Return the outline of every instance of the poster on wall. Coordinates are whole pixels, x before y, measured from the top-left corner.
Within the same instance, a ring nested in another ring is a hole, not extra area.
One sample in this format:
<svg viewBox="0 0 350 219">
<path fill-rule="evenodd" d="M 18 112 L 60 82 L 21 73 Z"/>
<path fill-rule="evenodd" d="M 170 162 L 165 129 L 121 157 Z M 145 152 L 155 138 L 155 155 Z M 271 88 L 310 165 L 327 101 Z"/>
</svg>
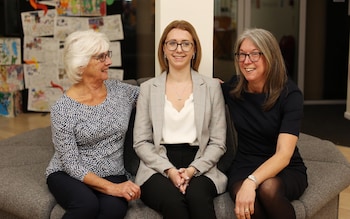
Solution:
<svg viewBox="0 0 350 219">
<path fill-rule="evenodd" d="M 10 117 L 14 117 L 18 114 L 22 112 L 22 97 L 20 91 L 15 91 L 13 92 L 0 92 L 0 116 Z"/>
<path fill-rule="evenodd" d="M 37 86 L 28 89 L 28 104 L 27 109 L 30 111 L 45 112 L 49 112 L 52 105 L 61 97 L 63 93 L 61 89 L 56 87 L 41 86 Z"/>
<path fill-rule="evenodd" d="M 54 23 L 54 38 L 63 41 L 71 33 L 77 30 L 85 30 L 92 29 L 96 31 L 101 32 L 106 34 L 110 41 L 122 40 L 124 39 L 124 35 L 121 17 L 120 13 L 119 15 L 112 15 L 101 17 L 78 17 L 56 16 Z"/>
<path fill-rule="evenodd" d="M 27 64 L 23 65 L 24 67 L 25 82 L 25 86 L 28 90 L 28 103 L 27 110 L 32 111 L 49 112 L 51 106 L 72 84 L 68 79 L 64 70 L 56 66 L 54 68 L 52 64 L 40 63 L 35 64 Z"/>
<path fill-rule="evenodd" d="M 67 36 L 71 33 L 77 30 L 85 30 L 89 29 L 88 20 L 88 18 L 82 17 L 70 17 L 62 16 L 58 16 L 55 18 L 54 25 L 54 38 L 61 41 L 64 41 Z"/>
<path fill-rule="evenodd" d="M 24 62 L 29 61 L 39 62 L 44 63 L 53 63 L 57 65 L 60 59 L 59 57 L 60 53 L 58 52 L 60 48 L 60 42 L 57 40 L 51 37 L 42 37 L 24 36 L 23 51 L 23 58 Z"/>
<path fill-rule="evenodd" d="M 111 15 L 102 17 L 97 17 L 89 18 L 88 23 L 89 21 L 89 27 L 97 31 L 105 33 L 110 40 L 112 41 L 119 40 L 124 40 L 124 36 L 122 22 L 120 13 L 115 15 Z"/>
<path fill-rule="evenodd" d="M 57 83 L 59 80 L 59 73 L 57 65 L 56 67 L 50 64 L 40 63 L 38 64 L 23 64 L 24 68 L 25 86 L 27 88 L 34 87 L 47 86 L 51 86 L 51 82 L 53 82 Z"/>
<path fill-rule="evenodd" d="M 23 65 L 0 65 L 0 91 L 5 92 L 11 92 L 24 89 L 24 76 Z"/>
<path fill-rule="evenodd" d="M 46 15 L 43 10 L 24 12 L 21 13 L 21 17 L 24 35 L 31 36 L 48 36 L 53 35 L 54 31 L 54 20 L 56 16 L 56 11 L 55 9 L 51 9 L 47 11 Z"/>
<path fill-rule="evenodd" d="M 111 60 L 112 62 L 111 67 L 118 67 L 122 66 L 121 50 L 121 46 L 119 41 L 115 41 L 110 43 L 110 49 L 112 52 L 112 56 Z"/>
<path fill-rule="evenodd" d="M 0 65 L 4 65 L 21 64 L 21 39 L 19 38 L 0 38 Z"/>
<path fill-rule="evenodd" d="M 123 76 L 124 72 L 123 69 L 115 69 L 109 68 L 108 73 L 108 77 L 111 79 L 119 80 L 119 81 L 123 80 Z"/>
</svg>

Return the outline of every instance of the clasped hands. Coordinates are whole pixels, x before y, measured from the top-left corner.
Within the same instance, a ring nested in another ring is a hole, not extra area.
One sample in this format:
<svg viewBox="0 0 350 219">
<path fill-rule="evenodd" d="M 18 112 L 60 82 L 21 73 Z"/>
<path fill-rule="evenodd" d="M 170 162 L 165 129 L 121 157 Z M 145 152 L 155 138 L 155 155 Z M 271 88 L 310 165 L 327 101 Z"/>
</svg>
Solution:
<svg viewBox="0 0 350 219">
<path fill-rule="evenodd" d="M 193 167 L 191 166 L 187 168 L 182 168 L 178 169 L 174 168 L 171 168 L 166 171 L 166 173 L 168 176 L 168 177 L 179 190 L 182 194 L 185 194 L 190 181 L 194 175 L 196 171 L 197 170 Z"/>
</svg>

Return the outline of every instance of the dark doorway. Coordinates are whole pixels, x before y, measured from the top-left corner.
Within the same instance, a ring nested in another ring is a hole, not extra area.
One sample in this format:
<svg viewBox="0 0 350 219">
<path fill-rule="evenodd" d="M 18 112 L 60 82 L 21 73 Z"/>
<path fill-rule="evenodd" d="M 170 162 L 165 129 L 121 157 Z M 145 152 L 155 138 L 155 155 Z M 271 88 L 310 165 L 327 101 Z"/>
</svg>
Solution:
<svg viewBox="0 0 350 219">
<path fill-rule="evenodd" d="M 347 89 L 348 60 L 349 48 L 349 27 L 348 4 L 348 0 L 340 1 L 327 0 L 326 23 L 326 32 L 325 59 L 323 63 L 325 67 L 324 76 L 324 88 L 323 93 L 324 99 L 336 100 L 337 99 L 346 99 Z"/>
</svg>

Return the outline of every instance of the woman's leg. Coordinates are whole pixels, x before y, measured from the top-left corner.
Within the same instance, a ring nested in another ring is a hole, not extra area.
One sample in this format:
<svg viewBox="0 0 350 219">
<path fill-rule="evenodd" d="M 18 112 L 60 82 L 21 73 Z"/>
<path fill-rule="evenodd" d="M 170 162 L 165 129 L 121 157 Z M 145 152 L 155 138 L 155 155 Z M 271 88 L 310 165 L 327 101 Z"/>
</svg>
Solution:
<svg viewBox="0 0 350 219">
<path fill-rule="evenodd" d="M 47 179 L 47 182 L 49 189 L 57 201 L 66 211 L 62 219 L 74 219 L 79 218 L 90 219 L 94 219 L 97 217 L 99 210 L 99 202 L 93 190 L 87 186 L 82 182 L 71 177 L 67 174 L 63 172 L 56 172 L 49 175 Z"/>
<path fill-rule="evenodd" d="M 125 216 L 127 212 L 128 207 L 128 203 L 126 199 L 122 197 L 117 197 L 109 195 L 104 194 L 100 192 L 96 191 L 95 193 L 97 194 L 100 204 L 99 214 L 98 219 L 123 219 Z M 115 183 L 119 183 L 124 182 L 127 180 L 126 176 L 109 176 L 104 178 L 108 180 Z"/>
<path fill-rule="evenodd" d="M 185 194 L 186 199 L 188 202 L 188 207 L 190 214 L 191 219 L 215 219 L 216 217 L 214 205 L 213 201 L 217 194 L 215 185 L 208 177 L 204 176 L 199 176 L 197 177 L 193 177 L 190 182 Z"/>
<path fill-rule="evenodd" d="M 156 173 L 147 180 L 141 187 L 141 200 L 148 206 L 162 214 L 164 219 L 190 219 L 189 211 L 185 197 L 179 190 L 179 189 L 174 186 L 170 180 L 159 173 Z"/>
<path fill-rule="evenodd" d="M 256 191 L 257 198 L 258 202 L 262 205 L 266 212 L 268 216 L 267 218 L 276 219 L 282 218 L 287 219 L 294 219 L 296 218 L 294 209 L 292 205 L 286 196 L 285 189 L 284 185 L 280 177 L 274 177 L 264 181 L 259 187 Z"/>
<path fill-rule="evenodd" d="M 294 209 L 291 203 L 291 201 L 299 198 L 304 192 L 308 185 L 306 171 L 298 171 L 291 169 L 286 168 L 275 177 L 269 179 L 264 181 L 259 187 L 257 191 L 257 198 L 261 204 L 264 208 L 269 218 L 288 218 L 292 219 L 296 218 Z"/>
<path fill-rule="evenodd" d="M 285 188 L 287 188 L 280 177 L 277 176 L 266 180 L 262 183 L 261 183 L 256 191 L 256 199 L 254 205 L 254 215 L 251 216 L 252 219 L 268 219 L 281 218 L 292 219 L 296 218 L 294 209 L 290 201 L 300 196 L 303 189 L 299 189 L 295 190 L 294 194 L 290 191 L 293 187 L 293 185 L 289 185 L 289 190 Z M 233 201 L 235 201 L 235 197 L 243 182 L 242 180 L 232 184 L 231 189 L 229 189 L 230 194 Z M 293 197 L 288 197 L 288 193 L 293 195 Z M 294 183 L 296 187 L 300 187 L 297 183 Z M 304 184 L 301 188 L 304 188 Z M 291 175 L 287 177 L 292 177 Z"/>
</svg>

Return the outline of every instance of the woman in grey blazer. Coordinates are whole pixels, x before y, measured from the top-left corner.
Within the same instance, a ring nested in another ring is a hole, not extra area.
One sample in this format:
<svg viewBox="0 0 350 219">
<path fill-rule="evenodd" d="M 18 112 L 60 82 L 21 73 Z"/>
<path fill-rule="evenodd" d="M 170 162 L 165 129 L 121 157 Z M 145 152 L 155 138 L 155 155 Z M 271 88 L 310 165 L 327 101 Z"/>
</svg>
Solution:
<svg viewBox="0 0 350 219">
<path fill-rule="evenodd" d="M 220 84 L 218 80 L 201 75 L 197 72 L 201 58 L 201 46 L 194 27 L 186 21 L 177 20 L 170 23 L 165 29 L 159 42 L 158 57 L 163 73 L 159 76 L 141 84 L 139 97 L 137 103 L 134 131 L 134 148 L 140 159 L 140 165 L 136 177 L 136 184 L 141 185 L 141 198 L 144 203 L 162 214 L 165 219 L 171 218 L 182 219 L 190 218 L 195 219 L 216 218 L 213 201 L 216 196 L 226 190 L 227 178 L 217 167 L 217 163 L 226 150 L 226 126 L 224 102 Z"/>
</svg>

